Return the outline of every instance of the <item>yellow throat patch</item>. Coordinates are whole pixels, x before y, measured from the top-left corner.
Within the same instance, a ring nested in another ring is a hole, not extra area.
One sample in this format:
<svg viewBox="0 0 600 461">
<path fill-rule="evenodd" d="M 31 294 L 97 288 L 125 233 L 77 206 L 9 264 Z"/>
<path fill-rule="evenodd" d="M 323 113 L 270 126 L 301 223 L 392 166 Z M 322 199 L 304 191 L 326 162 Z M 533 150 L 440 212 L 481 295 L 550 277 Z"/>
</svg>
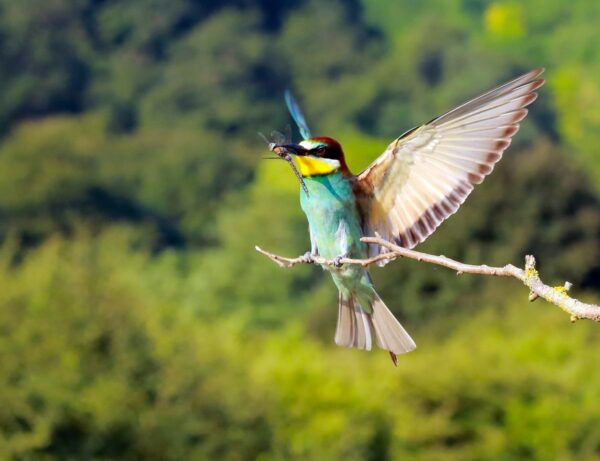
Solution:
<svg viewBox="0 0 600 461">
<path fill-rule="evenodd" d="M 339 162 L 330 160 L 322 160 L 304 156 L 297 156 L 296 159 L 298 161 L 300 173 L 304 177 L 324 175 L 332 173 L 341 167 L 340 166 Z"/>
</svg>

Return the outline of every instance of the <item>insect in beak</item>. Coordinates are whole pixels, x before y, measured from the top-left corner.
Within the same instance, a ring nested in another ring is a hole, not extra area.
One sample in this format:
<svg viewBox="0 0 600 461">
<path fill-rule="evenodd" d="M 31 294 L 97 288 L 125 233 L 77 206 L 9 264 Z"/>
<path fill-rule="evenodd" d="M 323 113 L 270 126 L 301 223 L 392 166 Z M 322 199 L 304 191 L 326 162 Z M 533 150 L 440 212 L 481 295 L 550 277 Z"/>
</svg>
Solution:
<svg viewBox="0 0 600 461">
<path fill-rule="evenodd" d="M 307 196 L 309 195 L 308 189 L 292 158 L 292 155 L 304 155 L 305 150 L 302 146 L 295 144 L 290 144 L 289 139 L 291 136 L 289 125 L 288 127 L 286 136 L 274 130 L 271 134 L 273 141 L 269 141 L 265 135 L 259 132 L 259 136 L 267 143 L 269 150 L 277 154 L 277 157 L 266 157 L 266 159 L 281 159 L 285 161 L 289 164 Z"/>
<path fill-rule="evenodd" d="M 308 189 L 300 173 L 297 169 L 291 155 L 304 155 L 298 152 L 306 151 L 300 145 L 279 145 L 274 143 L 270 143 L 269 146 L 270 150 L 274 152 L 282 159 L 288 162 L 293 171 L 300 183 L 303 189 L 307 196 L 309 195 Z"/>
</svg>

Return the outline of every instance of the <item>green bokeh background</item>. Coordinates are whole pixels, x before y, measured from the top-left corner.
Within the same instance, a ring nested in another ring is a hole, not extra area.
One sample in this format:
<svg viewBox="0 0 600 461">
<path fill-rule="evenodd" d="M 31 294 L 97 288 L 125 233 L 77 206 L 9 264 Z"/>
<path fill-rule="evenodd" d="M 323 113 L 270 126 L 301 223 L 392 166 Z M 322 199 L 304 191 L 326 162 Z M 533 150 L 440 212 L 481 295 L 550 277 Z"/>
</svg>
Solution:
<svg viewBox="0 0 600 461">
<path fill-rule="evenodd" d="M 309 246 L 306 222 L 298 204 L 298 184 L 286 164 L 261 160 L 268 152 L 256 131 L 283 130 L 290 121 L 281 96 L 288 86 L 299 96 L 314 134 L 334 136 L 344 145 L 353 172 L 366 167 L 394 137 L 502 81 L 543 65 L 547 82 L 495 173 L 476 189 L 463 208 L 419 248 L 474 263 L 521 264 L 526 253 L 536 254 L 543 279 L 552 284 L 573 281 L 576 297 L 600 302 L 600 3 L 592 0 L 511 2 L 474 0 L 427 2 L 412 0 L 221 0 L 0 0 L 0 460 L 356 460 L 375 461 L 398 460 L 600 460 L 600 326 L 583 321 L 572 324 L 562 311 L 543 302 L 527 303 L 527 291 L 515 281 L 462 275 L 411 261 L 399 261 L 373 272 L 379 292 L 420 345 L 394 368 L 386 353 L 340 349 L 332 343 L 337 312 L 335 287 L 321 269 L 304 266 L 283 271 L 253 250 L 254 244 L 289 256 L 303 253 Z"/>
</svg>

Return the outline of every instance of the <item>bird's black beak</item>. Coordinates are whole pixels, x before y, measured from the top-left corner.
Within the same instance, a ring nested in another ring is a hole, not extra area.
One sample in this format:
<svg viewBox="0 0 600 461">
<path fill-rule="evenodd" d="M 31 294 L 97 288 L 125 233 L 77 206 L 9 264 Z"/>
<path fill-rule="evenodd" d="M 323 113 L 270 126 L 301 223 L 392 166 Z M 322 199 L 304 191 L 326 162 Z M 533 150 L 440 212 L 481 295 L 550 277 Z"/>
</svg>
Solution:
<svg viewBox="0 0 600 461">
<path fill-rule="evenodd" d="M 307 155 L 308 151 L 308 150 L 298 144 L 283 144 L 279 145 L 275 145 L 273 149 L 270 150 L 275 150 L 275 148 L 281 149 L 282 150 L 286 153 L 300 156 Z"/>
</svg>

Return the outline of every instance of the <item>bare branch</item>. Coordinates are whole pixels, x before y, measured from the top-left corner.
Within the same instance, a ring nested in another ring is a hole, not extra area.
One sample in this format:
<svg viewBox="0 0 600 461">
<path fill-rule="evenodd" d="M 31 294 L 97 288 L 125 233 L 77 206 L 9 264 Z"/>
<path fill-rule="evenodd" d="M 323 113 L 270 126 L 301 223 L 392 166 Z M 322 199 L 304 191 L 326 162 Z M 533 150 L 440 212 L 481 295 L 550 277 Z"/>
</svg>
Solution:
<svg viewBox="0 0 600 461">
<path fill-rule="evenodd" d="M 467 264 L 453 260 L 442 255 L 437 256 L 404 248 L 377 237 L 362 237 L 361 242 L 373 244 L 378 244 L 388 252 L 366 259 L 342 258 L 338 261 L 328 259 L 318 256 L 302 256 L 294 258 L 283 257 L 266 251 L 256 246 L 256 250 L 269 258 L 280 266 L 285 268 L 300 264 L 316 264 L 334 267 L 341 264 L 353 264 L 366 267 L 379 261 L 390 261 L 400 258 L 407 258 L 431 264 L 443 266 L 456 271 L 458 275 L 466 273 L 472 274 L 511 277 L 518 279 L 530 290 L 529 300 L 533 301 L 539 297 L 559 307 L 571 316 L 571 322 L 580 319 L 587 319 L 600 322 L 600 305 L 588 304 L 571 297 L 567 294 L 573 284 L 565 282 L 563 286 L 553 287 L 543 284 L 535 267 L 535 258 L 530 255 L 526 256 L 524 270 L 510 264 L 500 267 L 492 267 L 485 265 L 475 265 Z"/>
</svg>

